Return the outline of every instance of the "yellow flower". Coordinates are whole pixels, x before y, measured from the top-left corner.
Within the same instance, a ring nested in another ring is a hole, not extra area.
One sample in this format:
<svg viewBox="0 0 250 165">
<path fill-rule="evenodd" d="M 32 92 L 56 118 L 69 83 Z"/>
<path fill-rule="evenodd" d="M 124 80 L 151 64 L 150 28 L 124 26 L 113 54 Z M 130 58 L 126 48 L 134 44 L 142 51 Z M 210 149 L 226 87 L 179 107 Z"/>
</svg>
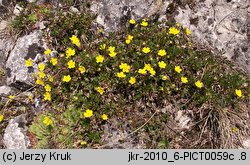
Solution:
<svg viewBox="0 0 250 165">
<path fill-rule="evenodd" d="M 28 95 L 28 99 L 31 101 L 33 101 L 33 96 L 32 95 Z"/>
<path fill-rule="evenodd" d="M 130 44 L 133 38 L 133 36 L 129 35 L 128 34 L 126 41 L 125 42 L 126 44 Z"/>
<path fill-rule="evenodd" d="M 203 87 L 203 83 L 199 80 L 195 82 L 196 87 L 201 88 Z"/>
<path fill-rule="evenodd" d="M 162 76 L 162 78 L 161 79 L 165 81 L 166 79 L 167 81 L 167 76 Z"/>
<path fill-rule="evenodd" d="M 166 63 L 163 61 L 159 61 L 161 62 L 158 62 L 159 67 L 162 68 L 166 68 Z"/>
<path fill-rule="evenodd" d="M 144 68 L 146 71 L 150 71 L 152 69 L 151 64 L 146 64 L 145 63 Z"/>
<path fill-rule="evenodd" d="M 103 29 L 102 28 L 98 28 L 98 33 L 103 33 Z"/>
<path fill-rule="evenodd" d="M 25 61 L 25 66 L 28 67 L 32 67 L 32 65 L 33 63 L 31 59 L 29 59 Z"/>
<path fill-rule="evenodd" d="M 144 67 L 144 69 L 140 69 L 139 68 L 138 73 L 145 75 L 147 72 L 147 71 Z"/>
<path fill-rule="evenodd" d="M 190 29 L 186 28 L 186 34 L 188 35 L 192 34 L 191 33 Z"/>
<path fill-rule="evenodd" d="M 117 53 L 113 51 L 109 53 L 110 58 L 111 57 L 115 57 Z"/>
<path fill-rule="evenodd" d="M 103 120 L 108 120 L 108 116 L 105 114 L 103 114 L 102 117 Z"/>
<path fill-rule="evenodd" d="M 49 74 L 48 79 L 51 83 L 52 82 L 54 81 L 54 78 L 50 75 Z"/>
<path fill-rule="evenodd" d="M 133 38 L 133 36 L 132 35 L 128 35 L 127 38 L 127 40 L 132 40 Z"/>
<path fill-rule="evenodd" d="M 126 63 L 121 63 L 119 66 L 120 69 L 122 69 L 122 72 L 128 73 L 130 69 L 130 66 Z"/>
<path fill-rule="evenodd" d="M 69 82 L 71 80 L 71 76 L 69 75 L 65 76 L 63 76 L 63 80 L 61 81 L 65 82 Z"/>
<path fill-rule="evenodd" d="M 81 141 L 80 144 L 82 145 L 86 145 L 88 143 L 85 141 Z"/>
<path fill-rule="evenodd" d="M 78 36 L 72 35 L 72 37 L 70 39 L 72 43 L 79 47 L 80 47 L 80 42 L 79 38 L 76 37 Z"/>
<path fill-rule="evenodd" d="M 175 66 L 175 71 L 178 73 L 180 73 L 182 70 L 180 66 Z"/>
<path fill-rule="evenodd" d="M 126 44 L 130 44 L 131 42 L 131 40 L 126 39 L 125 42 Z"/>
<path fill-rule="evenodd" d="M 239 89 L 235 89 L 235 93 L 238 97 L 242 97 L 242 91 Z"/>
<path fill-rule="evenodd" d="M 44 71 L 45 67 L 45 65 L 46 64 L 42 63 L 38 65 L 38 67 L 40 71 Z"/>
<path fill-rule="evenodd" d="M 165 56 L 166 55 L 166 51 L 163 49 L 162 49 L 158 51 L 158 55 L 161 56 Z"/>
<path fill-rule="evenodd" d="M 51 58 L 50 61 L 50 63 L 54 66 L 58 63 L 57 58 Z"/>
<path fill-rule="evenodd" d="M 236 127 L 234 127 L 230 130 L 234 133 L 235 133 L 239 131 L 240 130 Z"/>
<path fill-rule="evenodd" d="M 100 46 L 100 50 L 105 50 L 106 48 L 106 44 L 105 43 L 101 45 Z"/>
<path fill-rule="evenodd" d="M 79 66 L 78 70 L 79 70 L 81 74 L 85 73 L 86 71 L 86 70 L 84 66 Z"/>
<path fill-rule="evenodd" d="M 36 84 L 43 86 L 44 86 L 44 81 L 40 78 L 39 77 L 36 81 Z"/>
<path fill-rule="evenodd" d="M 171 27 L 170 29 L 169 27 L 169 34 L 178 35 L 180 31 L 181 30 L 176 29 L 175 27 Z"/>
<path fill-rule="evenodd" d="M 52 50 L 51 52 L 51 49 L 46 49 L 46 51 L 44 51 L 44 54 L 47 55 L 51 54 Z"/>
<path fill-rule="evenodd" d="M 136 22 L 134 19 L 130 19 L 129 22 L 131 24 L 135 24 Z"/>
<path fill-rule="evenodd" d="M 0 115 L 0 123 L 3 121 L 4 117 L 3 115 Z"/>
<path fill-rule="evenodd" d="M 38 72 L 39 79 L 40 78 L 42 79 L 45 78 L 45 76 L 46 76 L 44 72 Z"/>
<path fill-rule="evenodd" d="M 152 67 L 149 71 L 149 73 L 153 76 L 157 73 L 155 71 Z"/>
<path fill-rule="evenodd" d="M 142 52 L 147 54 L 148 53 L 151 51 L 149 47 L 144 47 L 142 50 Z"/>
<path fill-rule="evenodd" d="M 47 101 L 51 101 L 51 94 L 48 92 L 47 91 L 44 95 L 44 100 Z"/>
<path fill-rule="evenodd" d="M 130 77 L 129 82 L 129 83 L 133 85 L 134 84 L 136 83 L 136 78 L 134 77 Z"/>
<path fill-rule="evenodd" d="M 101 96 L 104 92 L 105 91 L 104 88 L 100 87 L 96 87 L 95 90 L 100 93 Z"/>
<path fill-rule="evenodd" d="M 181 82 L 183 83 L 187 83 L 188 81 L 187 77 L 181 77 Z"/>
<path fill-rule="evenodd" d="M 84 113 L 84 117 L 89 118 L 92 116 L 93 116 L 93 111 L 89 109 L 87 109 Z"/>
<path fill-rule="evenodd" d="M 110 52 L 114 52 L 115 51 L 115 47 L 111 46 L 108 48 L 109 53 Z"/>
<path fill-rule="evenodd" d="M 179 27 L 180 27 L 180 23 L 177 23 L 176 26 Z"/>
<path fill-rule="evenodd" d="M 141 26 L 146 27 L 148 26 L 148 23 L 144 18 L 142 22 L 141 21 Z"/>
<path fill-rule="evenodd" d="M 75 50 L 71 48 L 67 48 L 66 53 L 66 58 L 68 58 L 75 55 Z"/>
<path fill-rule="evenodd" d="M 118 72 L 117 75 L 118 78 L 125 78 L 126 76 L 127 75 L 123 73 L 125 72 Z"/>
<path fill-rule="evenodd" d="M 139 69 L 138 73 L 139 72 L 141 74 L 146 74 L 148 70 L 148 72 L 152 75 L 155 75 L 156 73 L 154 69 L 152 68 L 150 64 L 145 64 L 143 69 Z"/>
<path fill-rule="evenodd" d="M 70 60 L 67 64 L 69 69 L 75 68 L 75 62 L 72 60 Z"/>
<path fill-rule="evenodd" d="M 96 62 L 99 63 L 103 63 L 104 59 L 104 56 L 100 55 L 99 54 L 96 58 Z"/>
<path fill-rule="evenodd" d="M 45 116 L 43 120 L 43 123 L 47 126 L 54 124 L 53 123 L 53 121 L 47 116 Z"/>
<path fill-rule="evenodd" d="M 44 85 L 46 86 L 44 87 L 46 92 L 51 92 L 51 86 L 47 84 L 48 85 Z"/>
<path fill-rule="evenodd" d="M 14 100 L 15 96 L 11 95 L 9 97 L 10 101 Z"/>
</svg>

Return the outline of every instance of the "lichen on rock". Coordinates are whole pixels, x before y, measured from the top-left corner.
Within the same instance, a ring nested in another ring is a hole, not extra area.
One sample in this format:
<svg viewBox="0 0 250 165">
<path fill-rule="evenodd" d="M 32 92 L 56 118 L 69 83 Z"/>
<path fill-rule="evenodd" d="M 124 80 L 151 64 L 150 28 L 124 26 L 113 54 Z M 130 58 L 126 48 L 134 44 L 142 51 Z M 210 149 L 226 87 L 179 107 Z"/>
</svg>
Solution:
<svg viewBox="0 0 250 165">
<path fill-rule="evenodd" d="M 24 115 L 21 115 L 15 118 L 10 120 L 8 125 L 5 130 L 4 137 L 3 141 L 7 149 L 27 149 L 30 143 L 28 138 L 26 137 L 26 133 L 27 129 L 25 125 L 27 121 L 26 120 Z"/>
<path fill-rule="evenodd" d="M 43 44 L 41 38 L 41 31 L 34 31 L 34 32 L 28 35 L 22 37 L 17 40 L 14 48 L 10 53 L 9 57 L 6 63 L 7 76 L 7 85 L 11 85 L 19 89 L 21 89 L 19 88 L 26 89 L 33 85 L 31 84 L 33 83 L 32 72 L 36 70 L 37 68 L 37 62 L 41 62 L 39 58 L 44 51 Z M 29 59 L 29 58 L 33 60 L 35 65 L 31 68 L 27 68 L 25 65 L 25 60 Z"/>
</svg>

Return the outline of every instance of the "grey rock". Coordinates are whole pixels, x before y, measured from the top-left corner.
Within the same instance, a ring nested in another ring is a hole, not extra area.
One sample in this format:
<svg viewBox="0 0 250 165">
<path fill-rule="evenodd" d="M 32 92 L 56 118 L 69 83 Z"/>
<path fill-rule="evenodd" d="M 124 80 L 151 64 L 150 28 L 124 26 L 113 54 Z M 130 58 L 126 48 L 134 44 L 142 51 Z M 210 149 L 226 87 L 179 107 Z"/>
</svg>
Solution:
<svg viewBox="0 0 250 165">
<path fill-rule="evenodd" d="M 179 129 L 181 130 L 185 129 L 189 129 L 190 127 L 189 123 L 191 122 L 191 118 L 189 117 L 185 114 L 184 115 L 184 111 L 180 110 L 179 110 L 176 115 L 175 120 L 178 124 Z"/>
<path fill-rule="evenodd" d="M 43 4 L 41 3 L 52 1 L 50 0 L 25 0 L 30 3 L 35 3 L 36 5 Z"/>
<path fill-rule="evenodd" d="M 26 137 L 26 133 L 27 129 L 26 124 L 27 122 L 24 115 L 21 115 L 15 118 L 10 120 L 8 125 L 7 126 L 5 130 L 3 141 L 7 149 L 27 149 L 30 144 L 28 137 Z"/>
<path fill-rule="evenodd" d="M 123 131 L 118 128 L 118 122 L 116 119 L 112 118 L 111 118 L 109 123 L 105 124 L 103 127 L 104 132 L 102 136 L 103 141 L 104 145 L 98 148 L 111 149 L 141 149 L 146 147 L 144 143 L 143 144 L 142 139 L 137 139 L 129 134 L 129 132 L 128 131 L 132 132 L 130 131 L 132 130 L 123 130 Z"/>
<path fill-rule="evenodd" d="M 1 60 L 0 63 L 4 63 L 5 62 L 7 58 L 9 53 L 13 47 L 14 45 L 14 39 L 12 38 L 3 38 L 5 39 L 0 39 L 0 56 Z"/>
<path fill-rule="evenodd" d="M 42 22 L 37 22 L 36 25 L 37 28 L 38 26 L 40 30 L 42 30 L 46 28 L 45 23 L 47 22 L 45 21 L 40 21 Z"/>
<path fill-rule="evenodd" d="M 19 14 L 20 16 L 20 14 L 23 10 L 23 8 L 17 4 L 16 5 L 14 8 L 13 13 L 18 16 Z"/>
<path fill-rule="evenodd" d="M 0 31 L 4 30 L 7 26 L 8 24 L 8 22 L 4 20 L 3 19 L 0 23 Z"/>
<path fill-rule="evenodd" d="M 47 0 L 26 0 L 27 2 L 32 3 L 36 2 L 37 3 L 42 3 L 46 1 Z"/>
<path fill-rule="evenodd" d="M 139 19 L 156 14 L 154 13 L 164 14 L 166 8 L 170 2 L 170 0 L 163 1 L 161 0 L 122 0 L 118 1 L 112 0 L 97 0 L 93 1 L 90 1 L 91 5 L 91 11 L 98 14 L 97 19 L 97 23 L 98 23 L 104 27 L 104 31 L 113 31 L 118 29 L 122 26 L 127 23 L 127 20 L 131 19 L 131 18 L 136 20 Z"/>
<path fill-rule="evenodd" d="M 78 14 L 80 14 L 80 11 L 76 8 L 73 6 L 71 6 L 69 10 L 70 10 L 70 12 Z"/>
<path fill-rule="evenodd" d="M 0 85 L 5 85 L 6 83 L 6 78 L 5 69 L 6 61 L 10 52 L 13 48 L 15 42 L 13 37 L 9 37 L 8 34 L 8 30 L 9 22 L 5 21 L 1 21 L 0 24 Z"/>
<path fill-rule="evenodd" d="M 0 0 L 0 17 L 5 19 L 7 14 L 9 11 L 9 9 L 11 2 L 7 0 Z"/>
<path fill-rule="evenodd" d="M 41 58 L 43 53 L 45 49 L 44 50 L 45 45 L 43 45 L 42 38 L 41 39 L 42 32 L 40 31 L 36 31 L 28 35 L 22 37 L 17 40 L 14 48 L 10 53 L 9 57 L 6 63 L 7 81 L 7 85 L 13 86 L 18 89 L 26 89 L 30 87 L 34 82 L 34 81 L 31 76 L 31 74 L 37 70 L 37 64 L 42 60 Z M 25 61 L 30 58 L 33 62 L 33 67 L 30 67 L 28 69 L 25 65 Z"/>
<path fill-rule="evenodd" d="M 243 142 L 243 145 L 244 149 L 250 149 L 250 138 L 247 138 L 249 139 L 245 139 Z"/>
<path fill-rule="evenodd" d="M 196 41 L 211 48 L 213 50 L 217 50 L 217 52 L 221 52 L 222 55 L 233 61 L 245 71 L 250 74 L 250 49 L 249 51 L 250 43 L 249 39 L 250 35 L 249 27 L 250 23 L 250 17 L 247 10 L 250 4 L 250 0 L 241 0 L 228 2 L 224 0 L 206 0 L 200 2 L 196 4 L 195 8 L 190 9 L 188 5 L 184 9 L 180 8 L 178 10 L 179 14 L 175 16 L 176 21 L 186 27 L 190 28 Z M 192 21 L 196 19 L 196 22 Z"/>
<path fill-rule="evenodd" d="M 36 2 L 38 0 L 27 0 L 27 2 L 32 3 Z"/>
<path fill-rule="evenodd" d="M 7 86 L 0 86 L 0 96 L 3 95 L 9 95 L 11 91 L 11 88 Z"/>
</svg>

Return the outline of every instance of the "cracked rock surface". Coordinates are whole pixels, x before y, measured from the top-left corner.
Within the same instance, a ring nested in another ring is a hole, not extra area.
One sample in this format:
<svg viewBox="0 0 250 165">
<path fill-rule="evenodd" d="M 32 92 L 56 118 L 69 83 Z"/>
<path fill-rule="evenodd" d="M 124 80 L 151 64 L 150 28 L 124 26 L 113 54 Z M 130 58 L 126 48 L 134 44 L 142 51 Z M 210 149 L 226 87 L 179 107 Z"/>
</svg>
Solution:
<svg viewBox="0 0 250 165">
<path fill-rule="evenodd" d="M 10 120 L 8 125 L 5 130 L 3 141 L 6 147 L 6 149 L 27 149 L 30 143 L 28 138 L 26 137 L 26 133 L 27 129 L 25 125 L 27 121 L 26 120 L 24 116 L 25 115 L 21 115 L 15 118 Z"/>
<path fill-rule="evenodd" d="M 113 0 L 93 0 L 95 1 L 90 1 L 91 5 L 91 10 L 98 15 L 96 20 L 99 24 L 103 26 L 105 31 L 113 31 L 118 29 L 122 26 L 127 23 L 127 20 L 132 18 L 136 20 L 139 19 L 150 16 L 157 13 L 164 14 L 164 10 L 168 5 L 171 2 L 168 0 L 164 1 L 160 0 L 121 0 L 117 1 Z"/>
<path fill-rule="evenodd" d="M 248 10 L 250 9 L 250 0 L 200 0 L 192 10 L 187 4 L 184 9 L 178 8 L 179 13 L 175 17 L 176 21 L 181 23 L 185 27 L 190 28 L 196 41 L 210 47 L 211 48 L 221 52 L 223 56 L 233 61 L 249 74 L 250 74 L 250 14 Z"/>
<path fill-rule="evenodd" d="M 17 40 L 14 48 L 10 53 L 9 57 L 6 63 L 7 85 L 10 85 L 16 87 L 17 89 L 24 88 L 22 89 L 28 88 L 32 85 L 33 81 L 31 75 L 37 67 L 38 63 L 43 61 L 42 56 L 41 56 L 45 49 L 43 48 L 43 44 L 41 38 L 42 33 L 39 31 L 34 31 L 34 32 L 28 35 L 22 37 Z M 33 62 L 33 67 L 26 67 L 25 65 L 25 61 L 30 58 Z"/>
<path fill-rule="evenodd" d="M 244 149 L 250 149 L 250 138 L 247 139 L 243 141 L 243 145 Z"/>
</svg>

